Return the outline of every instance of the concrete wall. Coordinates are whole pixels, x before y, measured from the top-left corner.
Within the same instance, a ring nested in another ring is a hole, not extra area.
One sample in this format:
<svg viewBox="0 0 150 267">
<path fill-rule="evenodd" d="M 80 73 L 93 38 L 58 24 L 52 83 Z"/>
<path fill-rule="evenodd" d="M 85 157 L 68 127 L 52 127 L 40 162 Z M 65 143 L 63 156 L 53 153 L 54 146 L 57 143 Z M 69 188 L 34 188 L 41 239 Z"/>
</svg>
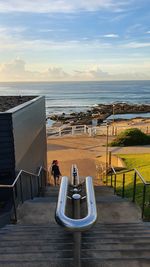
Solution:
<svg viewBox="0 0 150 267">
<path fill-rule="evenodd" d="M 14 179 L 18 170 L 22 169 L 33 172 L 37 172 L 38 169 L 42 164 L 46 169 L 47 165 L 47 158 L 46 135 L 46 128 L 45 101 L 45 97 L 35 97 L 35 98 L 27 102 L 5 112 L 0 112 L 0 183 L 11 183 Z"/>
<path fill-rule="evenodd" d="M 0 113 L 0 182 L 3 183 L 3 181 L 10 180 L 15 177 L 15 163 L 14 146 L 14 142 L 12 130 L 12 119 L 11 114 L 4 113 Z"/>
<path fill-rule="evenodd" d="M 46 120 L 45 109 L 45 97 L 38 97 L 22 105 L 17 108 L 10 110 L 8 110 L 12 112 L 12 117 L 13 135 L 14 139 L 15 161 L 15 168 L 17 172 L 22 169 L 33 172 L 37 172 L 37 170 L 41 165 L 47 168 L 47 161 L 46 132 L 46 128 L 45 124 Z"/>
</svg>

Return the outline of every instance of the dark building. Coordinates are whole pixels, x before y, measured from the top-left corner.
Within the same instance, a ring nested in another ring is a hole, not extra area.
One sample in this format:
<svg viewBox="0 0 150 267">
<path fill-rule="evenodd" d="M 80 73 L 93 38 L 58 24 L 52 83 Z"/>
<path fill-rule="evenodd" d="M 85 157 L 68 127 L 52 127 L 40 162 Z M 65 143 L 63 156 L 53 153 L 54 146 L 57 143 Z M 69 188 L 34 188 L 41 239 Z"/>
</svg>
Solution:
<svg viewBox="0 0 150 267">
<path fill-rule="evenodd" d="M 46 123 L 45 106 L 45 97 L 21 97 L 25 99 L 29 99 L 19 105 L 0 113 L 0 184 L 4 184 L 12 183 L 15 178 L 17 174 L 21 169 L 35 173 L 37 173 L 40 166 L 47 168 L 47 158 L 46 135 L 46 128 L 45 121 Z M 3 197 L 3 194 L 1 192 L 0 201 Z"/>
</svg>

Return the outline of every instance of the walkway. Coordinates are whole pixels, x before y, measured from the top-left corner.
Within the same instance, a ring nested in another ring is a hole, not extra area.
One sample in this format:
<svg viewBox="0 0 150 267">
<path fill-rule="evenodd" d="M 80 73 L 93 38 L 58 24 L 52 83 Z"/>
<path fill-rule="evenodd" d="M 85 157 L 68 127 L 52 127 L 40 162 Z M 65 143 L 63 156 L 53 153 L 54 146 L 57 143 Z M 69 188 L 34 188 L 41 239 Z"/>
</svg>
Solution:
<svg viewBox="0 0 150 267">
<path fill-rule="evenodd" d="M 96 175 L 96 159 L 98 156 L 102 156 L 106 154 L 106 136 L 93 137 L 81 136 L 71 137 L 67 137 L 55 138 L 51 138 L 47 140 L 48 146 L 47 145 L 48 151 L 48 165 L 49 167 L 53 159 L 58 159 L 62 175 L 70 176 L 70 170 L 71 164 L 76 163 L 79 169 L 80 176 L 85 176 L 89 175 L 95 177 Z M 127 154 L 150 153 L 150 146 L 138 146 L 136 147 L 122 147 L 109 147 L 109 151 L 112 151 L 113 154 Z M 109 143 L 112 139 L 109 136 Z"/>
</svg>

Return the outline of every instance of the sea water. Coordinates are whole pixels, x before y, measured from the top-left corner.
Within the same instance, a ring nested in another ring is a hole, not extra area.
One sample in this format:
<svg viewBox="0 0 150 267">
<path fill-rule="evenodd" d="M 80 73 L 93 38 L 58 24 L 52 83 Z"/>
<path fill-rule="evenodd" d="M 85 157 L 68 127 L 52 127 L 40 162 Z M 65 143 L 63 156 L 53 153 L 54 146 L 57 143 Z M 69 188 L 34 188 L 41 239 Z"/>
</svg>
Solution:
<svg viewBox="0 0 150 267">
<path fill-rule="evenodd" d="M 100 104 L 109 104 L 121 102 L 125 102 L 131 104 L 150 104 L 150 81 L 111 81 L 101 82 L 96 82 L 20 82 L 4 83 L 0 83 L 0 95 L 44 95 L 46 99 L 46 114 L 57 114 L 64 113 L 68 114 L 74 112 L 83 111 L 91 108 Z"/>
</svg>

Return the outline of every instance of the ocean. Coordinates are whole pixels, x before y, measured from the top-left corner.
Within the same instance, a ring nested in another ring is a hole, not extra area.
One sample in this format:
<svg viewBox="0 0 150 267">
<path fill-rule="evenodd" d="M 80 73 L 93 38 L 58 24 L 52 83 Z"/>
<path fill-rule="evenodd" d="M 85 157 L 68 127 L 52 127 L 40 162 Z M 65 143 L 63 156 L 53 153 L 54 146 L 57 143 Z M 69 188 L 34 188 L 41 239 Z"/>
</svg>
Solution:
<svg viewBox="0 0 150 267">
<path fill-rule="evenodd" d="M 118 81 L 94 82 L 89 82 L 18 82 L 0 83 L 0 95 L 44 95 L 46 98 L 46 114 L 57 114 L 64 113 L 68 114 L 72 112 L 84 111 L 101 103 L 106 104 L 110 103 L 125 102 L 132 104 L 150 104 L 150 81 Z"/>
</svg>

